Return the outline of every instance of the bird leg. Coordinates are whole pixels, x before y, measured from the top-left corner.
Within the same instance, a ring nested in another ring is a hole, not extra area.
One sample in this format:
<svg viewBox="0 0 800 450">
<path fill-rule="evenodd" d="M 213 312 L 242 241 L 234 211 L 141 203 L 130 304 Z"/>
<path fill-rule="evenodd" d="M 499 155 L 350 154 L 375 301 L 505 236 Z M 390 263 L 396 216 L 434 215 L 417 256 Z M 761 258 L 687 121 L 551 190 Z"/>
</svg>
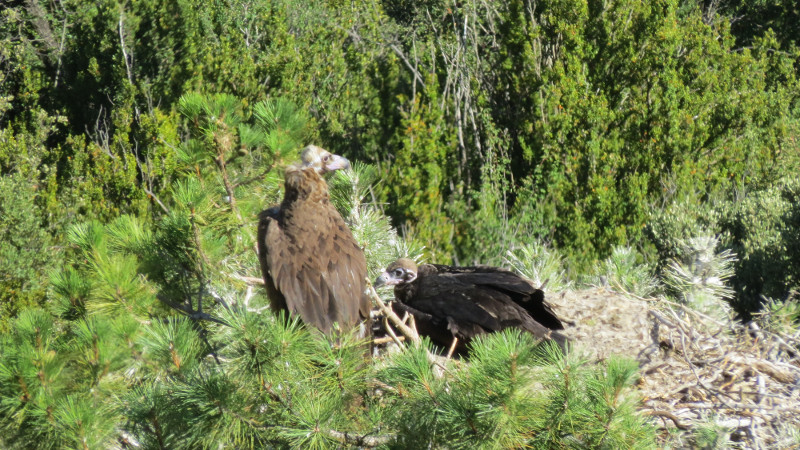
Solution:
<svg viewBox="0 0 800 450">
<path fill-rule="evenodd" d="M 447 359 L 450 359 L 455 350 L 456 346 L 458 342 L 458 338 L 454 336 L 450 347 L 447 354 Z"/>
</svg>

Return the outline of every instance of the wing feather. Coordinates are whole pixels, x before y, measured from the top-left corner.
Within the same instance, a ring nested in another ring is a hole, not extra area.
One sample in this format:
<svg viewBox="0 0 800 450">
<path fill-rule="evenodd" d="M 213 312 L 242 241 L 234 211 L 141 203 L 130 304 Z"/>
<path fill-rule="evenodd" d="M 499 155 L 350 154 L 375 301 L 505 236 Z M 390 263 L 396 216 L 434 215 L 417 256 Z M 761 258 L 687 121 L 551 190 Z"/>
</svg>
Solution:
<svg viewBox="0 0 800 450">
<path fill-rule="evenodd" d="M 564 329 L 563 325 L 549 305 L 545 301 L 543 291 L 534 287 L 530 281 L 510 271 L 503 269 L 484 266 L 466 267 L 455 267 L 440 265 L 432 265 L 439 277 L 451 277 L 466 286 L 478 286 L 501 291 L 507 295 L 509 299 L 526 310 L 531 317 L 546 327 L 552 329 Z"/>
</svg>

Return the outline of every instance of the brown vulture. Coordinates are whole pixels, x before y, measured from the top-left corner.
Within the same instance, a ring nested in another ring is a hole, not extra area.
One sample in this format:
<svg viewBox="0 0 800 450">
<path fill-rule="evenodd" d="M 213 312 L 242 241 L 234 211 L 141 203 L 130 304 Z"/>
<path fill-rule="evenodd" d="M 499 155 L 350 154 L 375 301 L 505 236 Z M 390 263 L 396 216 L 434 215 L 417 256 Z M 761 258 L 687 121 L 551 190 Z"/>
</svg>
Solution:
<svg viewBox="0 0 800 450">
<path fill-rule="evenodd" d="M 328 186 L 322 175 L 329 172 L 350 167 L 349 160 L 312 145 L 303 149 L 300 163 L 288 167 L 285 172 L 285 193 L 281 204 L 260 213 L 257 239 L 260 264 L 273 311 L 287 311 L 292 315 L 299 315 L 304 323 L 313 325 L 325 333 L 331 332 L 337 322 L 339 330 L 346 331 L 369 319 L 371 304 L 365 291 L 367 270 L 365 256 L 342 217 L 329 200 Z M 368 322 L 365 329 L 369 330 Z"/>
<path fill-rule="evenodd" d="M 563 325 L 545 301 L 543 291 L 534 287 L 529 281 L 507 270 L 485 266 L 473 267 L 456 267 L 432 264 L 417 265 L 413 260 L 401 258 L 388 266 L 385 272 L 376 279 L 375 286 L 393 285 L 397 309 L 414 315 L 419 333 L 428 336 L 437 345 L 464 353 L 468 342 L 480 334 L 495 332 L 510 327 L 516 327 L 526 330 L 538 338 L 555 340 L 562 349 L 566 350 L 567 337 L 553 330 L 563 330 Z"/>
</svg>

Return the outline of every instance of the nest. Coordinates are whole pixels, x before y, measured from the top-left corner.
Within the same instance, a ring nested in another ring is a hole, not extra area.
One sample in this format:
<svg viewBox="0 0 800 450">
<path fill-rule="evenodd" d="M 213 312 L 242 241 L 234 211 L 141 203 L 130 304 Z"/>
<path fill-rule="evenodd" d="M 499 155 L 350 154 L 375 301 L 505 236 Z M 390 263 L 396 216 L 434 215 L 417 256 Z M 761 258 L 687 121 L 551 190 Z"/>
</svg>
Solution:
<svg viewBox="0 0 800 450">
<path fill-rule="evenodd" d="M 662 419 L 662 426 L 666 429 L 672 426 L 681 429 L 690 429 L 712 421 L 725 432 L 730 432 L 730 440 L 752 448 L 784 448 L 797 446 L 797 438 L 792 436 L 800 427 L 800 361 L 798 336 L 788 336 L 762 330 L 754 323 L 746 326 L 733 322 L 721 323 L 686 308 L 677 313 L 674 309 L 650 310 L 648 314 L 652 321 L 651 335 L 654 342 L 639 354 L 642 376 L 640 388 L 644 398 L 644 409 L 648 414 Z"/>
<path fill-rule="evenodd" d="M 697 431 L 712 426 L 730 442 L 745 448 L 798 448 L 800 423 L 800 331 L 790 335 L 760 329 L 755 323 L 744 325 L 734 321 L 722 322 L 680 305 L 661 299 L 640 299 L 599 288 L 590 290 L 563 294 L 551 299 L 559 313 L 574 323 L 565 330 L 578 349 L 583 348 L 596 360 L 602 360 L 613 354 L 634 358 L 639 361 L 641 378 L 638 387 L 643 398 L 641 411 L 653 417 L 660 427 L 662 443 L 677 446 L 698 445 L 692 441 Z"/>
</svg>

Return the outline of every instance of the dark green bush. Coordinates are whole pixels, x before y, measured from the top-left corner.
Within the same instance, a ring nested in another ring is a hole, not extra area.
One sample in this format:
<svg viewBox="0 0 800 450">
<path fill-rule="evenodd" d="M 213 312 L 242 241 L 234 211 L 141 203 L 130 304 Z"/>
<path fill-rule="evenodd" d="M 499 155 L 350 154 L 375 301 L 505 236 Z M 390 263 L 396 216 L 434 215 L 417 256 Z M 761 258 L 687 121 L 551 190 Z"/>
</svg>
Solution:
<svg viewBox="0 0 800 450">
<path fill-rule="evenodd" d="M 43 304 L 46 297 L 48 271 L 57 267 L 61 252 L 54 248 L 52 237 L 42 225 L 41 210 L 36 203 L 37 189 L 36 182 L 30 179 L 23 173 L 16 172 L 0 178 L 0 331 L 5 331 L 9 325 L 8 320 L 24 309 Z"/>
<path fill-rule="evenodd" d="M 791 291 L 800 291 L 800 196 L 800 179 L 791 177 L 766 190 L 743 194 L 740 198 L 723 205 L 718 214 L 718 225 L 722 235 L 722 245 L 734 251 L 739 257 L 731 284 L 738 294 L 734 304 L 739 313 L 745 314 L 760 309 L 764 296 L 778 300 L 785 300 Z"/>
</svg>

